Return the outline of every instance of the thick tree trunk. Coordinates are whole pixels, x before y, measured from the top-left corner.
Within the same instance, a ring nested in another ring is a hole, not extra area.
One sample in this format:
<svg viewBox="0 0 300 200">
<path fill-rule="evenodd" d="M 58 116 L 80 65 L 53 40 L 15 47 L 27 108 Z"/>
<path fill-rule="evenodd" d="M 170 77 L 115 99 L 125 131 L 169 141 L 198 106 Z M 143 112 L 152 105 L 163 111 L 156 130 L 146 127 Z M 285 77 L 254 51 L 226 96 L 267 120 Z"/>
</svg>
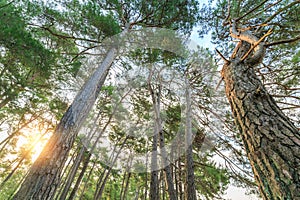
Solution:
<svg viewBox="0 0 300 200">
<path fill-rule="evenodd" d="M 16 199 L 20 199 L 24 200 L 31 199 L 53 199 L 56 190 L 60 182 L 60 175 L 66 160 L 69 152 L 72 147 L 79 130 L 83 124 L 93 105 L 97 98 L 104 81 L 109 68 L 117 55 L 117 48 L 111 48 L 102 63 L 83 87 L 82 89 L 64 115 L 56 128 L 55 132 L 46 145 L 38 158 L 34 163 L 21 187 L 13 198 Z"/>
<path fill-rule="evenodd" d="M 254 174 L 262 196 L 266 199 L 274 200 L 281 199 L 300 199 L 300 134 L 297 129 L 283 113 L 277 105 L 271 95 L 268 93 L 255 73 L 253 63 L 240 61 L 240 59 L 250 47 L 244 41 L 237 53 L 237 57 L 224 65 L 222 73 L 226 86 L 226 94 L 231 106 L 236 123 L 241 132 L 244 146 L 251 164 Z"/>
</svg>

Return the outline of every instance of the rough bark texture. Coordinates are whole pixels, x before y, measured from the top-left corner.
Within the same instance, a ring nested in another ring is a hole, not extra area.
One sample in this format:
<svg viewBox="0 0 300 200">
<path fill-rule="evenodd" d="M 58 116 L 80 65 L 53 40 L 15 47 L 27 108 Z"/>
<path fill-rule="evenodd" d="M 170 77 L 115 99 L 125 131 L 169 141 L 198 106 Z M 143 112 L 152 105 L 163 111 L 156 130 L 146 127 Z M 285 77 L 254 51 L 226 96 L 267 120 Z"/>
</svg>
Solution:
<svg viewBox="0 0 300 200">
<path fill-rule="evenodd" d="M 268 93 L 255 73 L 252 64 L 246 62 L 241 62 L 240 59 L 250 47 L 244 41 L 238 51 L 237 56 L 228 63 L 224 65 L 222 72 L 226 87 L 226 94 L 231 106 L 234 117 L 237 125 L 240 129 L 245 149 L 253 170 L 255 178 L 258 184 L 261 194 L 263 198 L 272 200 L 279 199 L 300 199 L 300 134 L 297 129 L 283 113 L 277 105 L 271 95 Z"/>
<path fill-rule="evenodd" d="M 42 199 L 44 200 L 53 199 L 56 190 L 60 182 L 61 177 L 60 175 L 63 168 L 69 152 L 73 145 L 75 139 L 88 114 L 97 98 L 106 76 L 107 72 L 113 61 L 117 53 L 117 48 L 112 48 L 108 53 L 102 63 L 84 86 L 64 115 L 56 128 L 55 132 L 46 145 L 37 160 L 35 161 L 23 183 L 13 199 L 19 200 L 36 199 Z"/>
</svg>

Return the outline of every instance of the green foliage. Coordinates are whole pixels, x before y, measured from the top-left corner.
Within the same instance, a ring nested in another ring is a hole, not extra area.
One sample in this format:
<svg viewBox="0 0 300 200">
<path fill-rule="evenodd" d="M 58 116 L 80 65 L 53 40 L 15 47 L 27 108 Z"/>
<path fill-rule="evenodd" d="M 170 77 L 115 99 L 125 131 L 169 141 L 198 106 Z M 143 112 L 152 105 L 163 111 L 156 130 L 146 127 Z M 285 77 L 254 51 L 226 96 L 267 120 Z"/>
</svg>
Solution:
<svg viewBox="0 0 300 200">
<path fill-rule="evenodd" d="M 18 186 L 19 185 L 15 183 L 17 183 L 22 179 L 25 174 L 25 170 L 24 169 L 16 172 L 14 176 L 3 186 L 0 189 L 0 199 L 10 199 L 12 195 L 16 190 Z"/>
<path fill-rule="evenodd" d="M 114 87 L 110 85 L 108 86 L 104 86 L 100 89 L 104 92 L 107 92 L 109 96 L 113 94 Z"/>
<path fill-rule="evenodd" d="M 230 181 L 229 176 L 227 170 L 221 167 L 217 166 L 217 164 L 206 159 L 210 157 L 205 157 L 198 161 L 198 159 L 195 159 L 196 164 L 197 162 L 197 166 L 195 169 L 195 178 L 197 182 L 196 187 L 200 194 L 204 196 L 207 199 L 211 199 L 215 198 L 224 193 L 228 186 Z"/>
<path fill-rule="evenodd" d="M 136 0 L 132 1 L 126 0 L 121 3 L 115 0 L 113 1 L 109 1 L 101 0 L 103 1 L 98 1 L 101 8 L 115 11 L 115 15 L 124 26 L 126 22 L 137 24 L 143 26 L 157 27 L 168 28 L 181 31 L 187 33 L 191 31 L 196 22 L 198 14 L 198 1 L 191 0 L 155 1 Z"/>
<path fill-rule="evenodd" d="M 82 11 L 82 13 L 86 22 L 90 23 L 90 25 L 101 31 L 104 36 L 107 37 L 112 36 L 120 32 L 120 27 L 119 25 L 114 18 L 114 17 L 111 12 L 105 15 L 101 13 L 103 12 L 102 8 L 98 4 L 93 1 L 91 1 L 81 7 Z"/>
<path fill-rule="evenodd" d="M 182 116 L 181 115 L 182 109 L 180 105 L 178 104 L 176 105 L 171 105 L 167 108 L 166 113 L 166 119 L 165 124 L 166 122 L 166 128 L 168 131 L 168 133 L 172 135 L 177 133 L 180 127 L 180 124 L 182 120 Z"/>
<path fill-rule="evenodd" d="M 53 54 L 40 43 L 40 42 L 33 38 L 32 34 L 26 30 L 26 22 L 22 18 L 20 8 L 16 8 L 11 4 L 1 9 L 0 22 L 1 20 L 0 29 L 1 29 L 0 36 L 0 44 L 4 51 L 4 55 L 7 54 L 14 58 L 15 62 L 18 62 L 27 67 L 32 71 L 40 74 L 45 77 L 49 77 L 50 71 L 55 62 L 55 58 Z"/>
<path fill-rule="evenodd" d="M 49 105 L 50 111 L 54 113 L 57 119 L 61 119 L 62 115 L 62 111 L 65 111 L 66 110 L 68 106 L 65 102 L 61 101 L 61 99 L 57 98 L 53 99 L 49 102 Z"/>
</svg>

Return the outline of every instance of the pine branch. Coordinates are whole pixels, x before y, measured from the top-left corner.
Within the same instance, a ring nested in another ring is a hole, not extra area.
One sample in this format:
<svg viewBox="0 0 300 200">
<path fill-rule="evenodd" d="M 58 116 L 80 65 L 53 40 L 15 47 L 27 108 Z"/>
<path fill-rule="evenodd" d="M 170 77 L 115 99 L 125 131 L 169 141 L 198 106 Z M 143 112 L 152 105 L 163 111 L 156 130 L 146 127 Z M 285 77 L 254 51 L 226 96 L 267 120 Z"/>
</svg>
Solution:
<svg viewBox="0 0 300 200">
<path fill-rule="evenodd" d="M 265 49 L 264 45 L 261 41 L 268 35 L 270 34 L 269 32 L 264 36 L 260 39 L 259 39 L 255 36 L 249 31 L 238 32 L 236 26 L 236 21 L 233 21 L 232 25 L 230 29 L 230 35 L 234 38 L 244 41 L 245 41 L 254 46 L 254 47 L 250 49 L 251 51 L 254 50 L 254 52 L 252 56 L 248 60 L 248 62 L 253 64 L 254 65 L 258 63 L 264 55 Z M 245 59 L 248 55 L 251 52 L 247 52 L 246 55 L 241 59 Z"/>
<path fill-rule="evenodd" d="M 224 21 L 223 22 L 223 26 L 226 26 L 229 22 L 230 24 L 230 19 L 229 21 L 230 17 L 230 0 L 228 0 L 228 6 L 227 15 Z"/>
<path fill-rule="evenodd" d="M 226 66 L 227 65 L 231 62 L 225 58 L 218 49 L 215 49 L 216 51 L 224 61 Z M 216 87 L 216 91 L 218 89 L 221 83 L 224 79 L 223 75 L 222 77 L 219 81 Z"/>
<path fill-rule="evenodd" d="M 250 53 L 251 53 L 253 49 L 257 47 L 266 37 L 272 33 L 272 29 L 270 29 L 267 33 L 256 42 L 249 50 L 242 58 L 241 61 L 245 60 Z"/>
<path fill-rule="evenodd" d="M 264 21 L 263 23 L 266 24 L 269 22 L 279 14 L 284 11 L 288 9 L 289 8 L 290 8 L 295 5 L 300 3 L 300 0 L 297 0 L 287 5 L 286 6 L 279 9 L 271 16 Z"/>
<path fill-rule="evenodd" d="M 14 2 L 16 0 L 13 0 L 10 2 L 0 6 L 0 10 L 1 9 L 8 6 Z"/>
<path fill-rule="evenodd" d="M 218 49 L 215 49 L 216 51 L 224 61 L 226 63 L 230 63 L 230 61 L 225 58 Z"/>
<path fill-rule="evenodd" d="M 243 15 L 235 19 L 236 23 L 237 22 L 242 19 L 256 10 L 268 1 L 269 0 L 266 0 L 260 3 L 260 4 L 253 8 Z M 231 23 L 229 22 L 227 22 L 222 25 L 227 25 Z"/>
<path fill-rule="evenodd" d="M 278 41 L 265 44 L 265 47 L 268 47 L 276 45 L 283 44 L 292 43 L 297 41 L 300 40 L 300 35 L 294 38 L 281 40 Z"/>
</svg>

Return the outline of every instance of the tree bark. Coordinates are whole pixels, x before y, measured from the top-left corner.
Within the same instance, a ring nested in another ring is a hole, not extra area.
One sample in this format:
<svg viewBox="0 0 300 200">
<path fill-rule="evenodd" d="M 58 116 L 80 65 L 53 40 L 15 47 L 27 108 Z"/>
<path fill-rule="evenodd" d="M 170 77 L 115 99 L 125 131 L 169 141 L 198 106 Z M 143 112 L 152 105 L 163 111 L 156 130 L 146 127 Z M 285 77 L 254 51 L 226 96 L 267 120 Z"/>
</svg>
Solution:
<svg viewBox="0 0 300 200">
<path fill-rule="evenodd" d="M 193 149 L 192 142 L 193 141 L 192 134 L 192 119 L 191 98 L 191 92 L 188 83 L 187 79 L 186 81 L 186 121 L 185 140 L 185 144 L 186 152 L 185 157 L 186 177 L 186 192 L 185 199 L 188 200 L 196 200 L 195 177 L 194 174 Z"/>
<path fill-rule="evenodd" d="M 46 145 L 38 158 L 32 166 L 28 174 L 17 193 L 15 194 L 14 199 L 18 200 L 20 199 L 24 200 L 31 199 L 53 199 L 57 188 L 60 182 L 61 177 L 60 175 L 66 160 L 69 152 L 72 147 L 79 130 L 83 124 L 93 105 L 97 98 L 101 88 L 105 80 L 108 71 L 117 54 L 117 48 L 115 47 L 110 49 L 102 63 L 86 83 L 64 115 L 56 128 L 55 132 Z"/>
<path fill-rule="evenodd" d="M 252 59 L 252 57 L 243 61 L 240 60 L 250 48 L 249 43 L 253 44 L 258 41 L 254 38 L 254 41 L 249 40 L 241 43 L 236 55 L 229 62 L 225 64 L 222 70 L 222 75 L 224 79 L 226 87 L 225 86 L 226 95 L 232 108 L 233 116 L 238 127 L 240 129 L 245 149 L 251 164 L 257 184 L 264 199 L 300 199 L 300 134 L 296 127 L 291 122 L 283 113 L 277 105 L 272 97 L 267 91 L 255 73 L 254 67 L 260 59 Z M 239 33 L 240 37 L 244 33 Z M 251 62 L 247 61 L 251 58 Z M 233 31 L 232 35 L 235 36 Z M 258 52 L 257 50 L 254 55 Z"/>
<path fill-rule="evenodd" d="M 126 136 L 120 147 L 120 148 L 116 153 L 116 155 L 114 155 L 115 149 L 114 150 L 111 157 L 112 159 L 111 166 L 108 166 L 108 168 L 104 178 L 102 182 L 100 187 L 98 188 L 97 189 L 94 195 L 94 200 L 97 200 L 102 199 L 103 191 L 104 193 L 105 186 L 113 168 L 113 167 L 117 160 L 122 150 L 125 145 L 127 140 L 128 140 L 129 136 Z"/>
<path fill-rule="evenodd" d="M 65 184 L 61 194 L 59 198 L 61 200 L 67 199 L 66 198 L 68 193 L 70 189 L 71 185 L 75 178 L 76 173 L 79 167 L 81 162 L 82 162 L 84 155 L 84 154 L 86 151 L 85 147 L 83 145 L 80 150 L 76 157 L 74 162 L 70 170 L 70 172 L 67 178 L 67 180 Z"/>
<path fill-rule="evenodd" d="M 125 186 L 123 194 L 122 200 L 126 200 L 128 198 L 126 198 L 128 191 L 130 179 L 132 174 L 130 173 L 132 172 L 128 172 L 127 177 L 125 182 Z"/>
<path fill-rule="evenodd" d="M 150 186 L 149 197 L 150 195 L 150 200 L 159 200 L 158 182 L 158 178 L 157 161 L 157 150 L 158 136 L 156 133 L 154 136 L 153 134 L 153 139 L 151 161 L 151 171 Z"/>
<path fill-rule="evenodd" d="M 178 161 L 178 181 L 179 185 L 178 186 L 179 198 L 180 200 L 184 200 L 183 184 L 183 178 L 184 176 L 182 168 L 181 158 L 179 156 Z"/>
<path fill-rule="evenodd" d="M 74 199 L 77 192 L 79 188 L 79 186 L 86 171 L 91 157 L 91 154 L 87 151 L 85 151 L 85 155 L 83 159 L 83 165 L 80 173 L 78 178 L 77 179 L 74 187 L 71 192 L 69 198 L 68 196 L 68 200 L 72 200 Z"/>
<path fill-rule="evenodd" d="M 150 200 L 159 200 L 159 191 L 158 172 L 158 159 L 157 161 L 158 155 L 157 156 L 158 152 L 158 134 L 155 129 L 152 141 L 152 146 L 151 165 L 151 169 L 150 188 L 150 193 L 149 191 Z M 150 82 L 148 82 L 149 89 L 151 93 L 152 98 L 154 94 L 150 84 Z"/>
<path fill-rule="evenodd" d="M 159 141 L 160 149 L 162 160 L 164 167 L 164 171 L 166 175 L 167 187 L 168 192 L 170 200 L 177 200 L 177 196 L 174 187 L 173 179 L 170 164 L 168 160 L 167 159 L 167 153 L 165 147 L 164 135 L 163 131 L 162 122 L 160 114 L 160 110 L 161 86 L 159 86 L 159 91 L 157 95 L 155 95 L 153 89 L 152 89 L 150 84 L 149 83 L 149 88 L 151 95 L 153 103 L 153 107 L 155 115 L 155 135 L 159 135 Z"/>
<path fill-rule="evenodd" d="M 90 169 L 88 174 L 86 178 L 86 181 L 85 181 L 82 189 L 78 199 L 81 200 L 85 197 L 84 196 L 86 189 L 87 188 L 89 184 L 89 180 L 91 179 L 92 175 L 93 172 L 96 167 L 96 163 L 98 162 L 94 161 L 92 166 L 91 169 Z M 91 155 L 92 154 L 89 154 L 89 158 Z"/>
</svg>

